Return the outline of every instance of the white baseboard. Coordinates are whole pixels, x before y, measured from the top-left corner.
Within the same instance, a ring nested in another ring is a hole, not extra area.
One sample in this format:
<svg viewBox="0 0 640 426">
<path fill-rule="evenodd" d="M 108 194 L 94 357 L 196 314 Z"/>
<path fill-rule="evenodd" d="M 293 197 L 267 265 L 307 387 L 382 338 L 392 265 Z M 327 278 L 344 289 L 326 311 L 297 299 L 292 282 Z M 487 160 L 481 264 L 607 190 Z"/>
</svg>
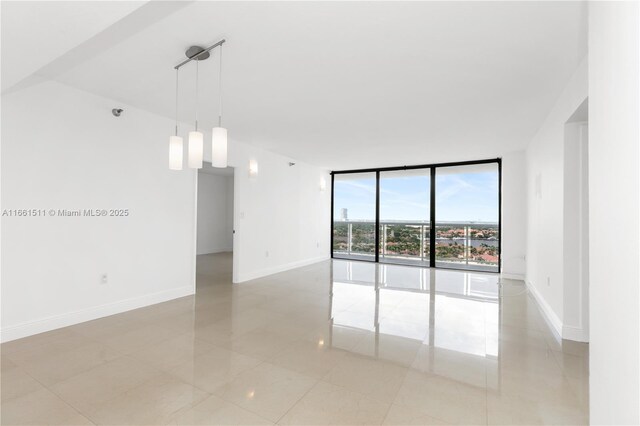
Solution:
<svg viewBox="0 0 640 426">
<path fill-rule="evenodd" d="M 525 280 L 525 276 L 524 274 L 520 274 L 506 273 L 502 272 L 500 275 L 501 277 L 505 279 L 518 280 L 524 281 Z"/>
<path fill-rule="evenodd" d="M 197 255 L 214 254 L 216 253 L 231 252 L 233 251 L 232 247 L 227 247 L 225 248 L 218 248 L 207 250 L 204 252 L 198 252 Z"/>
<path fill-rule="evenodd" d="M 194 286 L 185 286 L 178 288 L 159 292 L 124 300 L 75 311 L 34 320 L 15 325 L 4 327 L 0 330 L 0 342 L 5 342 L 45 332 L 116 314 L 151 305 L 194 294 Z"/>
<path fill-rule="evenodd" d="M 558 337 L 563 337 L 563 325 L 560 319 L 531 282 L 527 280 L 526 284 L 531 293 L 534 297 L 542 311 L 543 315 L 552 328 L 556 333 Z"/>
<path fill-rule="evenodd" d="M 563 330 L 562 338 L 568 340 L 587 343 L 589 342 L 589 338 L 588 333 L 584 328 L 564 325 Z"/>
<path fill-rule="evenodd" d="M 323 256 L 312 258 L 280 265 L 242 274 L 238 274 L 238 276 L 234 283 L 240 283 L 285 271 L 305 266 L 324 261 L 329 260 L 329 256 Z"/>
</svg>

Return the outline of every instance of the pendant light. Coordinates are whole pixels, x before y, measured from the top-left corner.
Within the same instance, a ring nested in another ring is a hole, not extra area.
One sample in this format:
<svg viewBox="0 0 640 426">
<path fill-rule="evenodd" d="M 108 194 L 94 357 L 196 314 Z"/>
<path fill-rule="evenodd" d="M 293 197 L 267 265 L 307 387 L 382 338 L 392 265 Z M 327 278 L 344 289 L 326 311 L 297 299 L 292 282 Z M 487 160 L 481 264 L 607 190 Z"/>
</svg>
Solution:
<svg viewBox="0 0 640 426">
<path fill-rule="evenodd" d="M 184 166 L 184 146 L 182 137 L 178 136 L 178 71 L 181 67 L 194 61 L 196 62 L 196 69 L 195 84 L 196 94 L 195 117 L 195 130 L 188 133 L 187 160 L 187 167 L 194 169 L 199 169 L 203 167 L 204 153 L 204 140 L 203 133 L 198 129 L 199 89 L 199 61 L 208 59 L 212 50 L 217 47 L 221 47 L 227 41 L 223 39 L 206 48 L 196 45 L 191 46 L 184 52 L 187 58 L 174 67 L 176 71 L 176 113 L 175 136 L 170 136 L 169 145 L 169 170 L 182 170 Z M 213 128 L 212 142 L 213 150 L 212 164 L 216 167 L 227 168 L 227 130 L 222 127 L 222 57 L 220 57 L 220 73 L 219 77 L 220 93 L 218 127 Z"/>
<path fill-rule="evenodd" d="M 199 59 L 196 57 L 196 102 L 195 125 L 195 130 L 190 132 L 189 131 L 188 148 L 188 166 L 191 168 L 195 168 L 199 169 L 203 167 L 203 134 L 198 131 L 198 97 Z"/>
<path fill-rule="evenodd" d="M 212 128 L 212 166 L 218 168 L 226 168 L 228 164 L 228 148 L 227 129 L 222 127 L 222 106 L 223 108 L 222 99 L 222 44 L 219 49 L 220 50 L 219 71 L 219 113 L 218 126 Z"/>
<path fill-rule="evenodd" d="M 180 70 L 176 69 L 176 89 L 175 112 L 175 135 L 170 137 L 169 146 L 169 170 L 183 170 L 183 141 L 182 137 L 178 136 L 178 84 L 179 80 L 178 75 L 179 71 Z"/>
</svg>

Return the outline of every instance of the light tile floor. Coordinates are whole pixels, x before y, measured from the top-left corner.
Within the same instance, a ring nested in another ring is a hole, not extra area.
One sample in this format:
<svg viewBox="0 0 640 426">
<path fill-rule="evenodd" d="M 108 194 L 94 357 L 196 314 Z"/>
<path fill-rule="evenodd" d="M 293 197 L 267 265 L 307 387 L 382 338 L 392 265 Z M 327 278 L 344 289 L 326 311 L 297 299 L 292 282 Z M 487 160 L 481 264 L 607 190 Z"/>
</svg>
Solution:
<svg viewBox="0 0 640 426">
<path fill-rule="evenodd" d="M 350 424 L 588 424 L 588 345 L 556 340 L 521 281 L 499 280 L 497 275 L 333 260 L 240 284 L 231 285 L 231 255 L 219 254 L 198 257 L 197 295 L 2 344 L 1 417 L 2 425 L 21 424 Z"/>
</svg>

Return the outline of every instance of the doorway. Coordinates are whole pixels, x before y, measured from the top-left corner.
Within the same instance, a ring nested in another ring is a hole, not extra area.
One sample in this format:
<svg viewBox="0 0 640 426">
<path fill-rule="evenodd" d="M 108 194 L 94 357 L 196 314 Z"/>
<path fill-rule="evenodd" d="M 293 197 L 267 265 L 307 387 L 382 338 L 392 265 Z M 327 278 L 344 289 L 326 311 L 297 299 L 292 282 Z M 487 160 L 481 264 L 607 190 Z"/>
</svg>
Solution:
<svg viewBox="0 0 640 426">
<path fill-rule="evenodd" d="M 203 168 L 198 170 L 197 185 L 196 255 L 196 292 L 207 286 L 231 283 L 233 267 L 234 225 L 234 168 L 230 167 L 222 169 L 212 167 L 210 163 L 204 163 Z"/>
</svg>

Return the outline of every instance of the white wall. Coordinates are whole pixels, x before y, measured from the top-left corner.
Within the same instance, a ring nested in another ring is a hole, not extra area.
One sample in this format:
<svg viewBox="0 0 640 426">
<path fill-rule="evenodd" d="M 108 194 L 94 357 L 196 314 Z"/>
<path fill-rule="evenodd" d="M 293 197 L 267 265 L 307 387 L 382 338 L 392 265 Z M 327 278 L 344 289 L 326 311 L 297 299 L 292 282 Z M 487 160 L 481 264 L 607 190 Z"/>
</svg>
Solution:
<svg viewBox="0 0 640 426">
<path fill-rule="evenodd" d="M 524 280 L 526 271 L 525 255 L 526 251 L 526 220 L 527 216 L 526 193 L 527 189 L 526 180 L 526 158 L 524 150 L 505 154 L 502 158 L 502 224 L 501 259 L 502 265 L 501 272 L 503 277 L 507 278 Z"/>
<path fill-rule="evenodd" d="M 2 217 L 2 341 L 9 340 L 138 307 L 190 294 L 194 289 L 194 261 L 195 173 L 191 171 L 177 173 L 168 170 L 167 139 L 172 130 L 172 121 L 53 82 L 46 82 L 2 97 L 2 209 L 129 209 L 129 216 L 122 217 Z M 120 118 L 115 118 L 110 110 L 117 106 L 126 109 Z M 108 284 L 100 284 L 101 273 L 108 273 Z"/>
<path fill-rule="evenodd" d="M 588 154 L 588 127 L 586 122 L 570 122 L 565 125 L 563 192 L 564 190 L 563 217 L 563 319 L 562 337 L 566 339 L 587 342 L 588 338 Z"/>
<path fill-rule="evenodd" d="M 234 237 L 234 282 L 240 282 L 330 258 L 330 188 L 328 171 L 235 141 L 229 141 L 229 165 L 235 167 L 234 186 L 234 220 L 236 233 Z M 257 176 L 250 178 L 248 168 L 250 159 L 257 161 L 259 170 Z M 321 176 L 327 181 L 327 189 L 322 193 L 319 188 Z M 296 166 L 289 166 L 289 161 L 296 162 Z"/>
<path fill-rule="evenodd" d="M 194 292 L 196 243 L 196 172 L 192 170 L 172 171 L 168 169 L 168 137 L 173 131 L 173 121 L 53 82 L 46 82 L 2 97 L 2 209 L 130 209 L 127 217 L 2 217 L 2 342 L 190 294 Z M 330 190 L 319 191 L 320 177 L 328 178 L 327 171 L 299 162 L 290 168 L 292 159 L 230 140 L 230 166 L 235 166 L 233 208 L 236 226 L 234 262 L 234 281 L 240 282 L 329 258 L 330 216 Z M 259 174 L 251 179 L 248 174 L 249 158 L 259 162 Z M 111 109 L 117 106 L 126 109 L 120 118 L 112 117 Z M 108 273 L 108 284 L 100 284 L 102 273 Z"/>
<path fill-rule="evenodd" d="M 228 178 L 228 184 L 226 204 L 226 228 L 230 231 L 227 235 L 228 240 L 227 245 L 233 251 L 233 244 L 234 236 L 233 232 L 234 228 L 234 190 L 235 192 L 234 183 L 234 177 L 232 176 Z"/>
<path fill-rule="evenodd" d="M 594 2 L 589 4 L 589 107 L 590 249 L 590 419 L 593 424 L 640 424 L 640 260 L 639 240 L 640 174 L 639 170 L 640 142 L 640 31 L 640 6 L 638 2 Z"/>
<path fill-rule="evenodd" d="M 527 239 L 526 262 L 526 282 L 541 306 L 547 318 L 559 335 L 563 335 L 564 301 L 564 185 L 564 172 L 565 124 L 587 97 L 588 92 L 587 69 L 586 57 L 573 75 L 528 147 L 526 153 L 527 187 Z"/>
<path fill-rule="evenodd" d="M 233 177 L 216 175 L 198 172 L 197 223 L 197 255 L 217 252 L 232 251 L 233 243 Z M 206 163 L 204 167 L 212 167 Z"/>
</svg>

